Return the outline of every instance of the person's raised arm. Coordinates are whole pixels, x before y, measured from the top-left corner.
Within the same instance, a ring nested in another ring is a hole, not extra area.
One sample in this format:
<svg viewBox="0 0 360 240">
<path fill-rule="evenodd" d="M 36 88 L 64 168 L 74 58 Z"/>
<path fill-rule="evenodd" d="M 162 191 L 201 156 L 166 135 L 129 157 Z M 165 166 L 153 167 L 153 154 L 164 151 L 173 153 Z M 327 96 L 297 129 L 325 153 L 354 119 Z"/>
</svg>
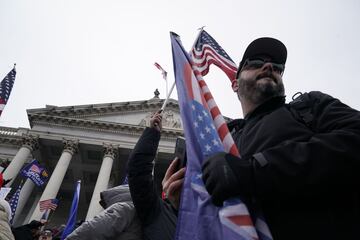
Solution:
<svg viewBox="0 0 360 240">
<path fill-rule="evenodd" d="M 160 133 L 162 126 L 161 122 L 162 120 L 161 109 L 151 116 L 150 125 L 151 126 L 146 128 L 138 141 L 129 158 L 128 165 L 128 174 L 130 191 L 132 199 L 140 219 L 143 224 L 147 225 L 151 219 L 153 219 L 158 212 L 160 198 L 157 196 L 154 182 L 154 178 L 152 174 L 153 170 L 153 160 L 154 160 L 160 139 Z"/>
</svg>

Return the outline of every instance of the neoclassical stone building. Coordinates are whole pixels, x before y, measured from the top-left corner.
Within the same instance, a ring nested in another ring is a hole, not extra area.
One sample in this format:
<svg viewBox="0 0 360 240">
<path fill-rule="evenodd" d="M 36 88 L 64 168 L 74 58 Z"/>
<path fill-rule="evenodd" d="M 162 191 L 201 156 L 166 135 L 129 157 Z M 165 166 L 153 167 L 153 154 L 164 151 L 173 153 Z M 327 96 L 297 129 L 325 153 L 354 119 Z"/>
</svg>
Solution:
<svg viewBox="0 0 360 240">
<path fill-rule="evenodd" d="M 59 207 L 50 217 L 50 225 L 57 225 L 64 224 L 68 216 L 76 182 L 81 179 L 81 188 L 78 212 L 78 219 L 83 220 L 91 218 L 102 210 L 99 204 L 100 192 L 110 187 L 119 185 L 125 178 L 128 157 L 143 130 L 149 123 L 151 113 L 161 108 L 164 100 L 159 98 L 156 92 L 155 97 L 149 100 L 100 104 L 58 107 L 48 105 L 44 108 L 27 110 L 28 117 L 31 129 L 0 127 L 0 159 L 12 161 L 3 174 L 5 179 L 12 179 L 11 186 L 14 191 L 21 181 L 25 181 L 20 195 L 18 207 L 16 213 L 14 225 L 21 225 L 33 219 L 40 219 L 42 215 L 39 210 L 39 201 L 54 198 L 60 199 Z M 158 189 L 160 192 L 160 183 L 167 167 L 173 156 L 176 137 L 182 134 L 178 102 L 170 98 L 163 116 L 163 129 L 154 171 Z M 35 158 L 48 169 L 50 177 L 44 188 L 39 188 L 30 180 L 20 176 L 19 172 L 23 166 Z"/>
</svg>

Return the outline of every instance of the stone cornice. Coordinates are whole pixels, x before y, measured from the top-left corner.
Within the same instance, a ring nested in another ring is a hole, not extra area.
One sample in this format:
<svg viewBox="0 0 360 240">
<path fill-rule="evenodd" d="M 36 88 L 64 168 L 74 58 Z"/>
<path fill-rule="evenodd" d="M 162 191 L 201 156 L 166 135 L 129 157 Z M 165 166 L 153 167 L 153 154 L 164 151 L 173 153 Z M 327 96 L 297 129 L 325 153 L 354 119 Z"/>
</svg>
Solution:
<svg viewBox="0 0 360 240">
<path fill-rule="evenodd" d="M 141 134 L 145 127 L 143 126 L 128 124 L 107 122 L 95 120 L 82 119 L 74 118 L 68 118 L 53 116 L 42 114 L 32 115 L 33 118 L 31 122 L 36 123 L 43 125 L 52 126 L 59 126 L 67 128 L 73 128 L 84 129 L 94 131 L 106 132 L 126 134 L 137 135 Z M 183 134 L 182 129 L 168 128 L 163 128 L 162 133 L 163 137 L 175 137 Z"/>
<path fill-rule="evenodd" d="M 10 127 L 0 126 L 0 135 L 14 136 L 18 136 L 22 134 L 19 133 L 19 128 L 14 128 Z"/>
<path fill-rule="evenodd" d="M 22 137 L 20 136 L 14 137 L 16 136 L 12 137 L 3 135 L 0 135 L 0 143 L 3 144 L 13 145 L 20 146 L 23 144 Z"/>
<path fill-rule="evenodd" d="M 102 116 L 112 114 L 120 114 L 132 112 L 137 111 L 147 111 L 150 109 L 159 109 L 162 105 L 164 99 L 149 99 L 151 100 L 137 101 L 128 102 L 112 103 L 102 104 L 84 105 L 63 107 L 49 106 L 45 108 L 27 110 L 28 116 L 31 125 L 32 117 L 35 115 L 42 114 L 54 116 L 78 118 L 82 117 L 97 116 L 101 115 Z M 173 99 L 170 99 L 166 108 L 179 111 L 179 106 L 177 101 Z"/>
<path fill-rule="evenodd" d="M 14 128 L 2 126 L 0 126 L 0 144 L 5 144 L 9 145 L 22 146 L 23 144 L 23 133 L 21 133 L 20 128 Z"/>
</svg>

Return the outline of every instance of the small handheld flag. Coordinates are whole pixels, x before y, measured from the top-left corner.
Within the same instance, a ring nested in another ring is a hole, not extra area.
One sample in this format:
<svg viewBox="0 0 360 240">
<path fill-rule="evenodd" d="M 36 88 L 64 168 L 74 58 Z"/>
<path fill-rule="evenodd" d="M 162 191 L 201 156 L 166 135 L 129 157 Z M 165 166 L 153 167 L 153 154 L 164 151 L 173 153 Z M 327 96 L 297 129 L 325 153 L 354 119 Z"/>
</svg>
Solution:
<svg viewBox="0 0 360 240">
<path fill-rule="evenodd" d="M 39 203 L 40 208 L 40 212 L 42 212 L 49 209 L 55 211 L 58 205 L 58 199 L 49 199 L 41 201 Z"/>
</svg>

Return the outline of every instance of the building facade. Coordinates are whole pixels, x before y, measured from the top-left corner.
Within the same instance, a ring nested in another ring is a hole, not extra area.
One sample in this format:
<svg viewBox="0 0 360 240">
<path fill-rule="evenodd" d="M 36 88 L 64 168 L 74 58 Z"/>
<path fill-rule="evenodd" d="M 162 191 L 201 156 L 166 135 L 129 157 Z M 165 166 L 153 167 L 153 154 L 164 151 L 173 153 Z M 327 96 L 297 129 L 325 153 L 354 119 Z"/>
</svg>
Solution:
<svg viewBox="0 0 360 240">
<path fill-rule="evenodd" d="M 103 209 L 99 204 L 101 191 L 121 184 L 126 175 L 126 168 L 128 157 L 145 127 L 149 125 L 150 117 L 152 113 L 160 109 L 164 101 L 155 92 L 155 97 L 149 100 L 126 102 L 61 107 L 48 105 L 44 108 L 27 110 L 30 128 L 16 128 L 0 127 L 0 160 L 10 162 L 4 173 L 4 179 L 12 179 L 8 186 L 12 186 L 12 193 L 22 181 L 24 183 L 20 195 L 15 217 L 14 226 L 22 225 L 34 219 L 39 220 L 43 214 L 39 209 L 39 201 L 55 198 L 59 199 L 59 206 L 50 216 L 49 225 L 61 225 L 67 221 L 76 182 L 81 179 L 81 187 L 78 214 L 78 220 L 90 219 Z M 177 100 L 170 99 L 163 114 L 163 129 L 155 164 L 154 175 L 159 195 L 161 190 L 161 181 L 169 164 L 173 158 L 176 138 L 183 134 Z M 29 179 L 22 177 L 19 173 L 22 168 L 33 159 L 37 159 L 49 171 L 49 181 L 42 187 L 38 187 Z"/>
</svg>

